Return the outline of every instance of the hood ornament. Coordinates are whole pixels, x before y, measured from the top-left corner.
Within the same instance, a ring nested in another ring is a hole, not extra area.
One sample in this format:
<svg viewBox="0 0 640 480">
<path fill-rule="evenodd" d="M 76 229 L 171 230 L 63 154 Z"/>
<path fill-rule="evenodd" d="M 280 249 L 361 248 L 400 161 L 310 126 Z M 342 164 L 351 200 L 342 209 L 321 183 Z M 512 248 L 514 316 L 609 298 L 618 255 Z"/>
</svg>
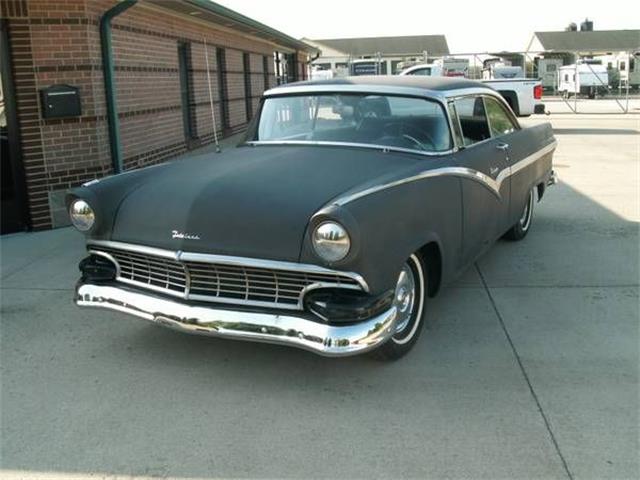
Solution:
<svg viewBox="0 0 640 480">
<path fill-rule="evenodd" d="M 176 230 L 172 230 L 172 239 L 179 239 L 196 240 L 200 240 L 200 236 L 195 234 L 191 234 L 182 232 Z"/>
</svg>

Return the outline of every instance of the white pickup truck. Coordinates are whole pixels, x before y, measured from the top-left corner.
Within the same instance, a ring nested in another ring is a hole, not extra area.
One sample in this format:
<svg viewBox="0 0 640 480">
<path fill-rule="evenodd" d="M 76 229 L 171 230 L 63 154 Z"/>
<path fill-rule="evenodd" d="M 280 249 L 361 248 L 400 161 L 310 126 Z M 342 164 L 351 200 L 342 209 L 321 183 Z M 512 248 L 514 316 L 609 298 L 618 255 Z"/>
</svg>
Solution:
<svg viewBox="0 0 640 480">
<path fill-rule="evenodd" d="M 500 93 L 511 107 L 514 113 L 520 117 L 527 117 L 534 113 L 545 113 L 545 107 L 542 101 L 543 86 L 540 80 L 521 78 L 488 78 L 481 81 Z M 442 76 L 442 69 L 433 64 L 422 64 L 420 65 L 415 65 L 399 73 L 399 75 L 415 75 L 438 76 Z"/>
<path fill-rule="evenodd" d="M 484 69 L 482 82 L 490 86 L 501 94 L 509 104 L 514 112 L 518 116 L 525 117 L 535 113 L 544 113 L 545 109 L 542 100 L 543 88 L 541 80 L 537 79 L 529 79 L 525 78 L 522 67 L 516 66 L 494 64 Z"/>
</svg>

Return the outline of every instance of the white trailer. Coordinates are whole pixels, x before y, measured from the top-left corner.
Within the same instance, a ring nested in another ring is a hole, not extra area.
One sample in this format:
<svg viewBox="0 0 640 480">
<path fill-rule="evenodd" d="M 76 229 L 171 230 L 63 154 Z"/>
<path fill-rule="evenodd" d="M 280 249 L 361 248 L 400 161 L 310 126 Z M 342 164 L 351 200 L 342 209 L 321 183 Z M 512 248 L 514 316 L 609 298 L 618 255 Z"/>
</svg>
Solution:
<svg viewBox="0 0 640 480">
<path fill-rule="evenodd" d="M 402 70 L 398 75 L 440 76 L 457 77 L 464 77 L 468 71 L 468 67 L 469 63 L 468 59 L 451 57 L 446 57 L 441 59 L 436 60 L 432 63 L 423 63 L 415 64 Z"/>
<path fill-rule="evenodd" d="M 559 58 L 540 58 L 538 61 L 538 77 L 541 80 L 543 88 L 548 89 L 553 89 L 556 87 L 558 76 L 558 70 L 563 66 L 563 60 Z"/>
<path fill-rule="evenodd" d="M 617 55 L 615 59 L 615 65 L 619 72 L 622 86 L 626 86 L 628 84 L 630 88 L 636 88 L 640 87 L 640 51 L 630 54 L 624 52 Z"/>
<path fill-rule="evenodd" d="M 488 67 L 483 69 L 483 73 L 482 78 L 486 80 L 497 79 L 512 79 L 525 78 L 525 76 L 522 67 L 518 66 L 514 66 L 495 63 Z"/>
<path fill-rule="evenodd" d="M 378 59 L 371 58 L 367 59 L 360 59 L 352 60 L 349 64 L 349 74 L 353 76 L 372 75 L 387 75 L 388 69 L 387 61 L 383 59 Z"/>
<path fill-rule="evenodd" d="M 574 95 L 584 95 L 592 99 L 606 94 L 609 90 L 609 79 L 606 67 L 599 64 L 591 64 L 584 63 L 564 66 L 558 69 L 558 92 L 567 97 Z"/>
<path fill-rule="evenodd" d="M 404 76 L 408 75 L 413 76 L 444 76 L 443 68 L 439 65 L 433 64 L 422 64 L 414 65 L 401 71 L 398 75 Z"/>
<path fill-rule="evenodd" d="M 434 64 L 442 68 L 442 74 L 445 76 L 456 76 L 463 77 L 467 75 L 469 64 L 469 59 L 465 58 L 447 57 L 443 57 L 443 58 L 435 60 Z"/>
</svg>

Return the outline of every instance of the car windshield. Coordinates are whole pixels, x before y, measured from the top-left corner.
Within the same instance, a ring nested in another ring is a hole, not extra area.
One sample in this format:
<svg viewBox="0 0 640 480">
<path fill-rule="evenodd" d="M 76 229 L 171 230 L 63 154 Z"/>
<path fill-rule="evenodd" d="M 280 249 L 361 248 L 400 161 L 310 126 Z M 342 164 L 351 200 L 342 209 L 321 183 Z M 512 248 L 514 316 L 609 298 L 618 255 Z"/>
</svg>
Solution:
<svg viewBox="0 0 640 480">
<path fill-rule="evenodd" d="M 314 94 L 270 97 L 265 99 L 253 134 L 250 140 L 272 142 L 322 142 L 362 144 L 413 150 L 423 152 L 442 152 L 451 149 L 451 140 L 448 123 L 442 106 L 437 102 L 415 97 L 362 94 Z"/>
</svg>

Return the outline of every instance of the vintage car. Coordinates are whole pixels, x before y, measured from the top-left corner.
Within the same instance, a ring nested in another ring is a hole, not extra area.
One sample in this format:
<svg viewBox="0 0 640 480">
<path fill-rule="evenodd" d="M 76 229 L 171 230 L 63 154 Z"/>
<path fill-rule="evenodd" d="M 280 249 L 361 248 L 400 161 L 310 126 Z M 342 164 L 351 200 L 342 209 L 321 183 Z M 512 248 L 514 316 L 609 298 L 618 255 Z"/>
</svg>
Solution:
<svg viewBox="0 0 640 480">
<path fill-rule="evenodd" d="M 267 90 L 242 145 L 219 154 L 203 154 L 94 181 L 70 192 L 67 200 L 72 223 L 87 236 L 88 255 L 81 263 L 75 299 L 78 306 L 107 308 L 185 332 L 300 347 L 329 357 L 371 352 L 384 359 L 398 359 L 414 346 L 425 322 L 429 298 L 468 267 L 500 237 L 520 241 L 531 229 L 534 204 L 555 181 L 551 158 L 557 143 L 548 123 L 523 129 L 501 96 L 483 84 L 463 79 L 377 76 L 302 82 Z"/>
</svg>

